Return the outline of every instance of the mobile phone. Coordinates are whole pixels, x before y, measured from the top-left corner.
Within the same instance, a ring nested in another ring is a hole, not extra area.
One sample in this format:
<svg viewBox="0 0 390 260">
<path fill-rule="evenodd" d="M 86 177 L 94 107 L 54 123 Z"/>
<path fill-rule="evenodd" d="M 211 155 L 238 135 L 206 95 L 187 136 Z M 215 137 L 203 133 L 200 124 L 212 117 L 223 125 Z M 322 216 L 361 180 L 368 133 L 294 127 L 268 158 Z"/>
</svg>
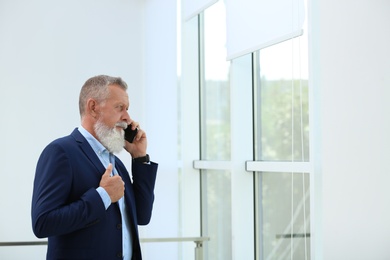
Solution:
<svg viewBox="0 0 390 260">
<path fill-rule="evenodd" d="M 125 140 L 126 140 L 131 143 L 132 143 L 135 137 L 138 132 L 138 128 L 137 128 L 134 130 L 132 130 L 132 125 L 130 124 L 125 130 Z"/>
</svg>

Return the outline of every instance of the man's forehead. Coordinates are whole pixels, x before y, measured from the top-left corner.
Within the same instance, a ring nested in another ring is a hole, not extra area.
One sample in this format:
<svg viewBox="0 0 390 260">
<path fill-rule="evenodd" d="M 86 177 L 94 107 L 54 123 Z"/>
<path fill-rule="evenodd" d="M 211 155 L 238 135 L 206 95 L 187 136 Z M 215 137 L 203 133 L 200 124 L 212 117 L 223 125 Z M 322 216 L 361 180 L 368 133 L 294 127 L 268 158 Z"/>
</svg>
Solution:
<svg viewBox="0 0 390 260">
<path fill-rule="evenodd" d="M 127 91 L 120 86 L 115 84 L 114 85 L 110 85 L 109 88 L 110 96 L 124 97 L 124 98 L 128 99 L 128 95 Z"/>
</svg>

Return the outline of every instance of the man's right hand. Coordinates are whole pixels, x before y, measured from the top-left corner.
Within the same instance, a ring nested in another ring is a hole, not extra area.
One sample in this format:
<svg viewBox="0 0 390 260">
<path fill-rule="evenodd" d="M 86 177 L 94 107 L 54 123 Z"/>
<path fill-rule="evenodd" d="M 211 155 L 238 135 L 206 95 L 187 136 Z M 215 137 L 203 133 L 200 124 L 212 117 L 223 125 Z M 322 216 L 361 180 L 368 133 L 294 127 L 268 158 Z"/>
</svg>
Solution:
<svg viewBox="0 0 390 260">
<path fill-rule="evenodd" d="M 112 171 L 112 164 L 109 164 L 105 172 L 102 176 L 100 183 L 100 187 L 104 188 L 110 197 L 112 203 L 114 203 L 124 196 L 124 192 L 125 188 L 124 184 L 125 184 L 122 179 L 119 175 L 110 176 Z"/>
</svg>

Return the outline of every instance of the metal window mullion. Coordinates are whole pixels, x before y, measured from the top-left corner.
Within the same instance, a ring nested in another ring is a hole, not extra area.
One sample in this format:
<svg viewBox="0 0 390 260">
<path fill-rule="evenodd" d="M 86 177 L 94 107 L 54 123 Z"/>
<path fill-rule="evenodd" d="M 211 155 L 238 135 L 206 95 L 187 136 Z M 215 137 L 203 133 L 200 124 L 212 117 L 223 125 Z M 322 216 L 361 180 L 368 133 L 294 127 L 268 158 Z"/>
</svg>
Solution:
<svg viewBox="0 0 390 260">
<path fill-rule="evenodd" d="M 301 172 L 310 173 L 311 171 L 311 163 L 309 162 L 276 162 L 256 161 L 247 161 L 245 165 L 246 171 L 251 172 L 288 172 L 292 173 Z"/>
<path fill-rule="evenodd" d="M 194 169 L 205 170 L 231 170 L 231 161 L 220 161 L 198 160 L 194 160 L 193 163 L 193 167 Z"/>
<path fill-rule="evenodd" d="M 261 107 L 258 101 L 261 93 L 260 88 L 259 61 L 259 51 L 255 51 L 257 52 L 252 53 L 252 101 L 253 119 L 253 144 L 252 148 L 253 152 L 253 160 L 257 160 L 260 159 L 261 143 L 258 139 L 257 131 L 261 130 L 260 123 L 261 125 L 261 120 L 259 120 L 261 113 Z M 263 231 L 262 233 L 263 225 L 263 209 L 259 206 L 262 199 L 262 175 L 257 174 L 253 174 L 253 186 L 254 216 L 254 245 L 255 253 L 254 251 L 255 260 L 263 259 Z M 247 170 L 247 163 L 245 163 L 245 170 Z"/>
<path fill-rule="evenodd" d="M 307 172 L 307 173 L 311 172 L 311 167 L 312 167 L 310 162 L 277 162 L 255 161 L 245 161 L 245 171 L 250 172 L 292 172 L 290 173 L 299 172 Z M 231 170 L 232 165 L 232 161 L 223 161 L 201 160 L 193 160 L 193 168 L 201 170 Z"/>
<path fill-rule="evenodd" d="M 204 136 L 205 136 L 203 131 L 206 131 L 206 125 L 203 124 L 203 104 L 204 102 L 203 95 L 205 83 L 205 64 L 204 54 L 205 50 L 204 33 L 204 14 L 202 11 L 198 16 L 198 61 L 199 69 L 198 67 L 199 75 L 199 105 L 198 109 L 199 113 L 199 158 L 202 159 L 204 155 L 203 148 L 203 144 L 202 146 Z M 206 184 L 207 179 L 203 177 L 203 173 L 202 169 L 199 169 L 200 194 L 200 233 L 202 237 L 207 224 L 206 218 L 208 213 L 204 211 L 208 209 L 204 206 L 204 202 L 207 198 L 203 193 L 208 191 L 204 188 L 208 185 Z M 204 255 L 204 251 L 202 249 L 202 256 Z M 205 251 L 209 250 L 206 246 Z"/>
</svg>

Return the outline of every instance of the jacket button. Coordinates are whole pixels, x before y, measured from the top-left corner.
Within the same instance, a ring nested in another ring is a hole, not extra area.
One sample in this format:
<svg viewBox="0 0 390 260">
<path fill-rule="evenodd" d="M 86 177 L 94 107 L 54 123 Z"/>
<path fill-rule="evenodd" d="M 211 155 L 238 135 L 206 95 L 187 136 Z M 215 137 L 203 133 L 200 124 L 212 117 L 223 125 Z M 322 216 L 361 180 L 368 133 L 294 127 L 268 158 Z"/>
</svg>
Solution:
<svg viewBox="0 0 390 260">
<path fill-rule="evenodd" d="M 120 224 L 117 224 L 117 227 L 116 225 L 117 229 L 122 229 L 122 224 L 118 223 Z"/>
<path fill-rule="evenodd" d="M 122 252 L 118 252 L 117 255 L 118 258 L 123 258 Z"/>
</svg>

